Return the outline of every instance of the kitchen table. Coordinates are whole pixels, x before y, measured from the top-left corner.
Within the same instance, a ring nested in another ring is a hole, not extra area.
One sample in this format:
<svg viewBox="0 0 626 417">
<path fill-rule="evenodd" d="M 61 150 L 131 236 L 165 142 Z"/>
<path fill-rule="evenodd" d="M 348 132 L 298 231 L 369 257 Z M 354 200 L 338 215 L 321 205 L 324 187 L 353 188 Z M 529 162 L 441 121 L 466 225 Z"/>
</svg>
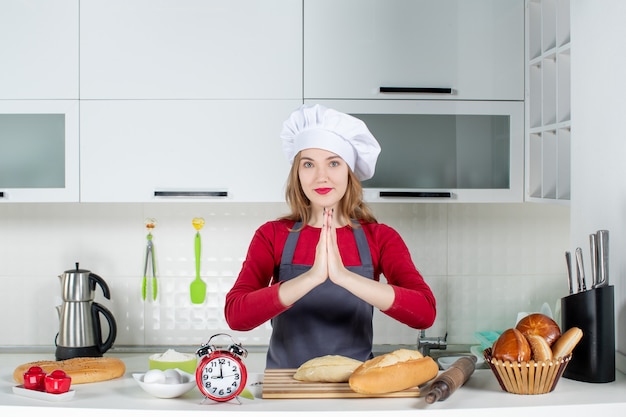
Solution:
<svg viewBox="0 0 626 417">
<path fill-rule="evenodd" d="M 626 376 L 618 371 L 614 382 L 598 384 L 585 383 L 562 378 L 553 393 L 538 395 L 516 395 L 503 392 L 489 369 L 477 369 L 466 384 L 444 401 L 428 405 L 423 398 L 335 399 L 242 399 L 240 404 L 236 402 L 223 403 L 203 402 L 203 398 L 196 388 L 181 397 L 173 399 L 162 399 L 151 397 L 140 388 L 132 377 L 132 373 L 147 371 L 149 352 L 107 352 L 106 356 L 117 357 L 126 363 L 126 372 L 123 377 L 113 380 L 88 384 L 73 385 L 74 398 L 63 402 L 52 402 L 19 396 L 12 392 L 12 387 L 16 385 L 12 377 L 13 370 L 20 364 L 40 360 L 54 360 L 54 351 L 50 349 L 49 353 L 5 353 L 0 350 L 0 415 L 15 416 L 27 413 L 41 413 L 47 417 L 100 416 L 120 415 L 127 416 L 198 416 L 202 413 L 218 412 L 228 417 L 301 414 L 309 416 L 333 414 L 370 416 L 445 416 L 456 415 L 485 417 L 490 416 L 529 416 L 543 415 L 555 417 L 566 413 L 585 414 L 623 415 L 626 410 Z M 251 352 L 246 361 L 249 373 L 262 376 L 265 356 L 263 352 Z"/>
</svg>

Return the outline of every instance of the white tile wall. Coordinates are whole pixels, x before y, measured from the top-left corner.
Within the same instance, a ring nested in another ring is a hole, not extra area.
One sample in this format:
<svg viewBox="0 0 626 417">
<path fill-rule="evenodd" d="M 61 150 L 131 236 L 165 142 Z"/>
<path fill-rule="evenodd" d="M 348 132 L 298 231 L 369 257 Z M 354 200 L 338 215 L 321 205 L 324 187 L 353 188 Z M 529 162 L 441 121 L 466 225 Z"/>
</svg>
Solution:
<svg viewBox="0 0 626 417">
<path fill-rule="evenodd" d="M 259 225 L 287 212 L 284 204 L 157 203 L 153 204 L 0 204 L 0 312 L 3 316 L 0 346 L 53 346 L 59 323 L 55 308 L 60 302 L 59 275 L 79 262 L 81 267 L 100 275 L 111 289 L 111 300 L 105 300 L 100 290 L 96 300 L 113 312 L 118 326 L 116 345 L 198 345 L 217 332 L 229 332 L 248 345 L 266 345 L 270 332 L 269 324 L 245 333 L 229 331 L 223 317 L 224 296 L 235 279 L 253 233 Z M 373 208 L 380 221 L 395 227 L 406 240 L 416 264 L 435 293 L 438 303 L 438 315 L 435 325 L 426 333 L 433 336 L 447 334 L 449 343 L 476 343 L 472 333 L 479 330 L 503 329 L 512 326 L 518 311 L 538 311 L 544 300 L 554 307 L 567 290 L 563 254 L 569 243 L 569 211 L 568 207 L 534 204 L 375 204 Z M 153 232 L 160 289 L 157 301 L 141 301 L 140 292 L 146 240 L 145 217 L 155 217 L 159 223 Z M 209 290 L 204 305 L 191 305 L 188 286 L 194 277 L 194 233 L 191 218 L 202 216 L 207 222 L 201 232 L 203 245 L 201 272 Z M 377 311 L 375 318 L 375 342 L 395 344 L 416 343 L 417 331 L 396 323 Z"/>
</svg>

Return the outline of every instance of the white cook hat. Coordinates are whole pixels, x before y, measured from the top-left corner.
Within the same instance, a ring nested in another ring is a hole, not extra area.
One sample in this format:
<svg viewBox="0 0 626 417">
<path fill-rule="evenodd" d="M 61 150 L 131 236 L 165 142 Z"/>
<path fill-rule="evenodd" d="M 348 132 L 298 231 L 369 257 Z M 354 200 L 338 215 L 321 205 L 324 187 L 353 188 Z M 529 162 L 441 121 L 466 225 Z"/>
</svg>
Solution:
<svg viewBox="0 0 626 417">
<path fill-rule="evenodd" d="M 369 179 L 374 175 L 376 162 L 381 149 L 376 139 L 370 132 L 365 123 L 357 118 L 321 105 L 304 105 L 293 112 L 283 124 L 283 128 L 280 136 L 283 143 L 283 150 L 291 164 L 297 153 L 304 149 L 313 148 L 323 149 L 339 155 L 349 166 L 361 181 Z"/>
</svg>

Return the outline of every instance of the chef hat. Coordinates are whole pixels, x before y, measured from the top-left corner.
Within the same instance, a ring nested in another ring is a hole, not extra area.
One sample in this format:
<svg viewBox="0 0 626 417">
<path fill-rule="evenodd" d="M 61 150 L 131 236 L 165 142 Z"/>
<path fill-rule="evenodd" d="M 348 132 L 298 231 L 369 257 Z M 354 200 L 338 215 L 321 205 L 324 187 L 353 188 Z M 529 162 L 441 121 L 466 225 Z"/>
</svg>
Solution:
<svg viewBox="0 0 626 417">
<path fill-rule="evenodd" d="M 290 163 L 293 163 L 294 158 L 299 151 L 310 148 L 319 148 L 335 153 L 345 161 L 360 180 L 367 180 L 374 175 L 376 161 L 380 151 L 380 146 L 363 121 L 347 114 L 317 104 L 315 105 L 304 105 L 293 112 L 285 122 L 280 136 L 283 142 L 283 149 Z"/>
</svg>

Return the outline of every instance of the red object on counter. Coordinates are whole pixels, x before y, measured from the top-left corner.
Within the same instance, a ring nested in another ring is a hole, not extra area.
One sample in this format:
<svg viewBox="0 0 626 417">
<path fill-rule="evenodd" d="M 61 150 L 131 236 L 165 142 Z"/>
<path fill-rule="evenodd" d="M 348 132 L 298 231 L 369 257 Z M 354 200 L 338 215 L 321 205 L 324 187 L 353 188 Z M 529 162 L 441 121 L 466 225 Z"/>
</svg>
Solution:
<svg viewBox="0 0 626 417">
<path fill-rule="evenodd" d="M 62 370 L 55 370 L 50 374 L 46 376 L 44 380 L 45 390 L 48 393 L 55 394 L 59 394 L 63 393 L 68 392 L 71 385 L 71 378 Z"/>
<path fill-rule="evenodd" d="M 46 372 L 42 368 L 38 366 L 34 366 L 29 368 L 24 374 L 24 388 L 34 390 L 41 391 L 45 391 L 44 380 L 46 376 Z"/>
</svg>

